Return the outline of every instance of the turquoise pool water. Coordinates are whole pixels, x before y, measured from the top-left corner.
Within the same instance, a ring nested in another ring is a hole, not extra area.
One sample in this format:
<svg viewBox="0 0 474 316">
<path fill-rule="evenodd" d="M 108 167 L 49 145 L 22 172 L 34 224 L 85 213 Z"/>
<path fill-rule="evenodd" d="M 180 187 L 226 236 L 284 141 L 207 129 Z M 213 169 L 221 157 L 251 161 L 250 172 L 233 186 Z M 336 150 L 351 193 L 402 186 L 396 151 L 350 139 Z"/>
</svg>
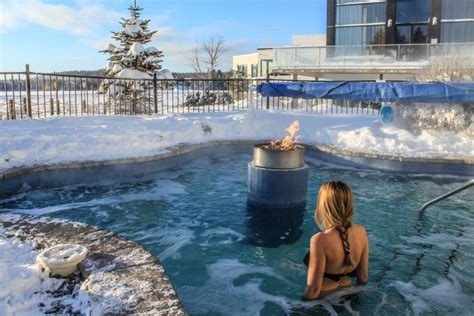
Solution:
<svg viewBox="0 0 474 316">
<path fill-rule="evenodd" d="M 37 214 L 73 220 L 112 230 L 136 241 L 160 259 L 186 308 L 193 315 L 273 315 L 376 314 L 385 315 L 418 314 L 459 315 L 471 313 L 474 309 L 474 197 L 471 190 L 465 191 L 429 209 L 423 225 L 417 228 L 417 209 L 426 201 L 455 187 L 468 179 L 460 177 L 397 174 L 374 171 L 349 169 L 307 158 L 310 168 L 308 205 L 306 210 L 296 210 L 291 214 L 264 214 L 246 208 L 246 167 L 252 156 L 245 154 L 214 154 L 201 157 L 186 165 L 127 183 L 89 184 L 61 188 L 30 191 L 0 201 L 0 210 Z M 309 237 L 318 231 L 312 218 L 317 191 L 321 183 L 330 179 L 339 179 L 351 185 L 356 197 L 356 222 L 366 225 L 370 242 L 370 280 L 368 286 L 348 288 L 315 302 L 303 302 L 299 299 L 305 287 L 306 269 L 301 261 L 308 247 Z"/>
</svg>

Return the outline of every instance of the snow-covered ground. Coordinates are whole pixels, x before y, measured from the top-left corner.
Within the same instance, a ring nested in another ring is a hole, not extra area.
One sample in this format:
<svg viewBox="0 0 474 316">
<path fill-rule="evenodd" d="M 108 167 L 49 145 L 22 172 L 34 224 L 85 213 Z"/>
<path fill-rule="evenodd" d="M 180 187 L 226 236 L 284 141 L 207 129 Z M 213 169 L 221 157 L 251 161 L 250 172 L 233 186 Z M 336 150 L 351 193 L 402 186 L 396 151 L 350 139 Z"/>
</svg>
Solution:
<svg viewBox="0 0 474 316">
<path fill-rule="evenodd" d="M 285 128 L 294 120 L 300 120 L 301 126 L 299 133 L 302 142 L 310 144 L 322 144 L 350 150 L 410 157 L 474 158 L 474 145 L 471 134 L 467 132 L 456 133 L 450 132 L 421 131 L 413 133 L 395 126 L 384 126 L 374 117 L 350 115 L 322 115 L 298 112 L 279 112 L 255 111 L 251 116 L 248 112 L 232 113 L 199 113 L 171 114 L 164 116 L 67 117 L 37 120 L 0 121 L 0 171 L 14 167 L 74 161 L 97 160 L 155 155 L 164 152 L 167 147 L 184 143 L 200 143 L 218 140 L 250 140 L 280 138 L 285 135 Z"/>
<path fill-rule="evenodd" d="M 88 299 L 87 293 L 79 289 L 79 284 L 74 291 L 75 293 L 74 298 L 70 295 L 59 297 L 55 297 L 51 293 L 58 289 L 64 281 L 63 279 L 50 278 L 47 270 L 42 270 L 36 258 L 38 254 L 33 244 L 15 237 L 11 238 L 6 238 L 2 232 L 3 228 L 0 225 L 0 251 L 1 255 L 0 266 L 0 279 L 1 283 L 0 292 L 0 315 L 41 315 L 44 311 L 49 309 L 59 302 L 71 306 L 72 311 L 87 311 Z"/>
</svg>

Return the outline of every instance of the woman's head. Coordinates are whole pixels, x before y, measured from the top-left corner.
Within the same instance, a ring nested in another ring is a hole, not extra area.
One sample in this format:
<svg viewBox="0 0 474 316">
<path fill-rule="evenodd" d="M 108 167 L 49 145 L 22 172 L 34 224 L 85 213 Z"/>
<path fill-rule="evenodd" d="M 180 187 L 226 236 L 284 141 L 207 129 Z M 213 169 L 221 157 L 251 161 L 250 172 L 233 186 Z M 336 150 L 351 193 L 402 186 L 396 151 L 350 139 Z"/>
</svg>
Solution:
<svg viewBox="0 0 474 316">
<path fill-rule="evenodd" d="M 353 197 L 351 189 L 345 184 L 339 181 L 330 181 L 323 184 L 320 189 L 318 196 L 317 207 L 315 213 L 315 219 L 318 226 L 324 230 L 334 227 L 338 229 L 342 240 L 345 257 L 344 260 L 344 264 L 349 266 L 351 265 L 349 240 L 348 235 L 348 230 L 352 223 L 354 207 L 353 202 Z"/>
<path fill-rule="evenodd" d="M 353 197 L 351 189 L 345 183 L 338 181 L 328 181 L 321 186 L 318 196 L 317 206 L 315 214 L 316 223 L 320 228 L 325 229 L 332 227 L 341 227 L 348 228 L 352 222 L 354 205 L 353 207 Z"/>
</svg>

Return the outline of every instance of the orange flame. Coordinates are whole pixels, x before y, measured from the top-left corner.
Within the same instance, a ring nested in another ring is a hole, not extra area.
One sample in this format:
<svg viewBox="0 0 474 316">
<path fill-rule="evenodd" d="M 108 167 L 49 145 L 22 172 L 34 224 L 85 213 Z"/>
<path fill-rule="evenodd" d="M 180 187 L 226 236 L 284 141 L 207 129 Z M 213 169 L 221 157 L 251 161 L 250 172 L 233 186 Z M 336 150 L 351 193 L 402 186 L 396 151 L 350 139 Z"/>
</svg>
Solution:
<svg viewBox="0 0 474 316">
<path fill-rule="evenodd" d="M 296 120 L 292 122 L 292 123 L 289 127 L 284 130 L 287 131 L 289 135 L 288 135 L 282 140 L 272 140 L 269 145 L 266 146 L 267 149 L 284 151 L 295 150 L 297 145 L 296 144 L 299 138 L 296 135 L 300 127 L 300 124 L 298 120 Z"/>
</svg>

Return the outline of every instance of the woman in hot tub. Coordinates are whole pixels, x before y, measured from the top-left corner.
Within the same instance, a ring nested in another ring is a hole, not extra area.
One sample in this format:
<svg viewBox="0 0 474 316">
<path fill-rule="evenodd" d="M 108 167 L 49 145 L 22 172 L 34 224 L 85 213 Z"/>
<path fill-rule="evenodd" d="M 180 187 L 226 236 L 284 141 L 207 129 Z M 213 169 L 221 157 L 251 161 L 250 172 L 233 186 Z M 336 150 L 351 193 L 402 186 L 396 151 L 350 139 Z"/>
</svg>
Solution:
<svg viewBox="0 0 474 316">
<path fill-rule="evenodd" d="M 315 218 L 317 224 L 323 231 L 313 235 L 310 241 L 310 250 L 304 260 L 308 266 L 307 285 L 303 298 L 309 300 L 315 299 L 326 292 L 335 290 L 341 287 L 352 285 L 352 277 L 357 277 L 357 284 L 364 284 L 368 282 L 368 257 L 369 249 L 367 233 L 362 225 L 352 223 L 354 208 L 352 191 L 347 185 L 339 181 L 329 181 L 322 185 L 319 192 Z"/>
</svg>

